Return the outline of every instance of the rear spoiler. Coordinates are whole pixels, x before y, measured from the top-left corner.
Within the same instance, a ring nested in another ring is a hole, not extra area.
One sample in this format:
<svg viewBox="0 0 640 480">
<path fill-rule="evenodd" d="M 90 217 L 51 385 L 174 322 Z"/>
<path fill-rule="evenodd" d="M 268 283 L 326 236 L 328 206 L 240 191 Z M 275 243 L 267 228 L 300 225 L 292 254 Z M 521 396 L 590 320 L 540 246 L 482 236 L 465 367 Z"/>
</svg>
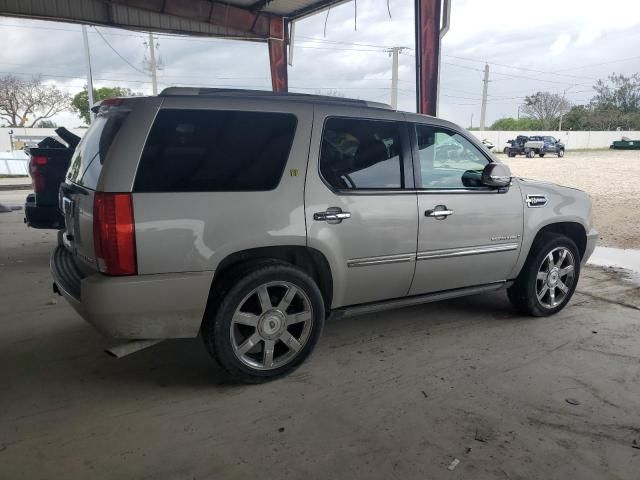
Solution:
<svg viewBox="0 0 640 480">
<path fill-rule="evenodd" d="M 68 130 L 64 127 L 58 127 L 55 131 L 58 136 L 68 144 L 70 148 L 75 148 L 82 138 L 74 134 Z"/>
</svg>

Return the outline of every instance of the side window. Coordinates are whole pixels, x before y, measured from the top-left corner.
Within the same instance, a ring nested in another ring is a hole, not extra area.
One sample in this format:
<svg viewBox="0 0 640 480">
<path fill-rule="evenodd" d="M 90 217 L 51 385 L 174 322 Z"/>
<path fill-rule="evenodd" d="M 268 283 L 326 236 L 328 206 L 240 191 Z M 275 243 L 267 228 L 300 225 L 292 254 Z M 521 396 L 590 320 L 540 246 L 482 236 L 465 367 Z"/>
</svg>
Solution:
<svg viewBox="0 0 640 480">
<path fill-rule="evenodd" d="M 325 122 L 320 159 L 320 171 L 322 176 L 329 185 L 338 190 L 377 189 L 400 189 L 404 187 L 403 174 L 402 153 L 399 124 L 395 122 L 344 118 L 330 118 Z"/>
<path fill-rule="evenodd" d="M 433 126 L 421 125 L 416 125 L 416 131 L 419 154 L 421 183 L 418 184 L 418 188 L 431 189 L 470 189 L 485 188 L 481 183 L 481 173 L 489 161 L 478 148 L 462 136 L 452 131 Z"/>
<path fill-rule="evenodd" d="M 276 189 L 286 164 L 296 128 L 296 118 L 292 114 L 260 112 L 166 109 L 159 112 L 150 133 L 143 151 L 134 186 L 135 192 L 241 191 L 264 191 Z"/>
</svg>

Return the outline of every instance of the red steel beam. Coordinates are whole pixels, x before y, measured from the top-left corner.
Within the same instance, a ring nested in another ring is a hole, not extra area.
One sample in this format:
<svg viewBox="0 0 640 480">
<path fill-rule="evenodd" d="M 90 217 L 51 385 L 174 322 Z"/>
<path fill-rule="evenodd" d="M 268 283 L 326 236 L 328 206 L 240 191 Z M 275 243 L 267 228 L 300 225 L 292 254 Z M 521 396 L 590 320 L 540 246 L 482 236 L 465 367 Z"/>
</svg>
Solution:
<svg viewBox="0 0 640 480">
<path fill-rule="evenodd" d="M 418 113 L 435 116 L 437 103 L 438 75 L 440 48 L 440 30 L 441 0 L 415 0 L 416 59 L 417 105 Z"/>
<path fill-rule="evenodd" d="M 286 29 L 286 22 L 281 18 L 272 18 L 270 28 L 271 31 L 281 30 L 282 34 L 281 39 L 277 37 L 273 36 L 268 40 L 268 44 L 272 89 L 275 92 L 288 92 L 288 77 Z"/>
<path fill-rule="evenodd" d="M 219 2 L 212 2 L 208 0 L 106 0 L 111 3 L 122 5 L 207 23 L 223 27 L 265 40 L 272 38 L 284 39 L 284 29 L 276 27 L 282 24 L 282 17 L 270 14 L 242 8 Z"/>
</svg>

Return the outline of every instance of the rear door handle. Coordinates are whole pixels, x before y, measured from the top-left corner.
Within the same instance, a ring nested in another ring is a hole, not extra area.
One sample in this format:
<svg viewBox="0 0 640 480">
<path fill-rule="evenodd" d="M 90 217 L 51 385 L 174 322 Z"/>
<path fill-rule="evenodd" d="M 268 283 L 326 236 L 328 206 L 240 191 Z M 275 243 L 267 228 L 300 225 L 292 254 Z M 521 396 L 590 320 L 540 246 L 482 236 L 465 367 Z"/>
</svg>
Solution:
<svg viewBox="0 0 640 480">
<path fill-rule="evenodd" d="M 329 207 L 326 211 L 322 212 L 317 212 L 313 214 L 314 220 L 319 221 L 325 221 L 330 224 L 337 224 L 341 223 L 345 219 L 351 218 L 351 213 L 347 212 L 343 212 L 341 208 L 337 207 Z"/>
<path fill-rule="evenodd" d="M 449 209 L 444 205 L 438 205 L 432 209 L 430 209 L 425 211 L 425 217 L 432 217 L 438 220 L 443 220 L 454 213 L 454 211 Z"/>
</svg>

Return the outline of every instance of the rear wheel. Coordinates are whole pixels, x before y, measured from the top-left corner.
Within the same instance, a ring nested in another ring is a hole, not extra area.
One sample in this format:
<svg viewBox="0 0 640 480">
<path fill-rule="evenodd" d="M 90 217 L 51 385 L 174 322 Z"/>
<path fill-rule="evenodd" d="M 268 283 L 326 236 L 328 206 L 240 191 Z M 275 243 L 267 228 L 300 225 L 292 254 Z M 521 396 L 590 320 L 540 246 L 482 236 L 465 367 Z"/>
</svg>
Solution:
<svg viewBox="0 0 640 480">
<path fill-rule="evenodd" d="M 256 383 L 274 379 L 292 372 L 311 354 L 322 332 L 325 314 L 322 296 L 315 282 L 304 272 L 291 265 L 277 263 L 264 265 L 249 271 L 239 272 L 226 280 L 228 286 L 219 293 L 220 303 L 214 315 L 205 319 L 202 333 L 208 351 L 234 379 L 247 383 Z"/>
<path fill-rule="evenodd" d="M 538 239 L 533 247 L 521 272 L 515 282 L 508 290 L 508 296 L 511 302 L 520 312 L 535 316 L 547 316 L 562 310 L 570 300 L 574 292 L 579 278 L 580 268 L 580 259 L 579 252 L 574 242 L 566 236 L 552 233 L 544 233 Z"/>
<path fill-rule="evenodd" d="M 527 152 L 527 157 L 530 158 L 534 158 L 534 157 L 536 153 L 534 150 L 531 150 Z"/>
</svg>

